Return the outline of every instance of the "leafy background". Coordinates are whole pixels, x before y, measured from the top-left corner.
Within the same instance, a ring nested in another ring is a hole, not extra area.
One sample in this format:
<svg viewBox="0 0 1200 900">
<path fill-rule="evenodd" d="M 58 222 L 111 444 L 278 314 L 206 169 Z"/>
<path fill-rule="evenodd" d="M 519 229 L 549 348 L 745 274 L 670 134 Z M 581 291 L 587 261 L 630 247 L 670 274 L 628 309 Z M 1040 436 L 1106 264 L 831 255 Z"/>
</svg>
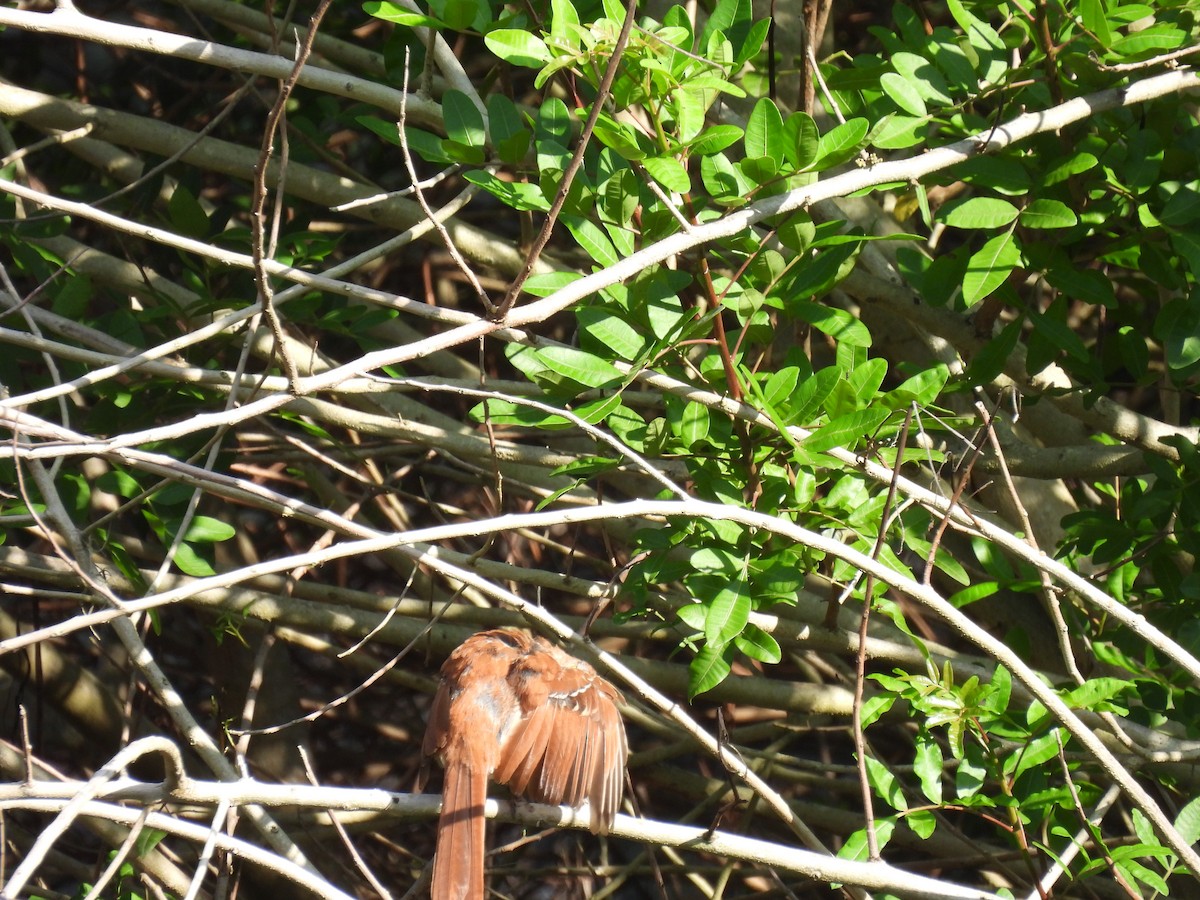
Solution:
<svg viewBox="0 0 1200 900">
<path fill-rule="evenodd" d="M 573 644 L 625 690 L 631 741 L 629 812 L 603 846 L 583 831 L 529 830 L 548 813 L 503 807 L 491 885 L 511 896 L 820 896 L 835 882 L 856 895 L 1145 897 L 1194 894 L 1198 699 L 1200 256 L 1195 2 L 760 4 L 730 0 L 686 6 L 562 0 L 325 4 L 272 9 L 220 0 L 0 5 L 0 263 L 3 414 L 0 644 L 5 881 L 33 896 L 215 896 L 275 889 L 326 896 L 401 894 L 420 883 L 437 798 L 416 794 L 423 716 L 441 657 L 473 630 L 508 623 L 596 641 Z"/>
</svg>

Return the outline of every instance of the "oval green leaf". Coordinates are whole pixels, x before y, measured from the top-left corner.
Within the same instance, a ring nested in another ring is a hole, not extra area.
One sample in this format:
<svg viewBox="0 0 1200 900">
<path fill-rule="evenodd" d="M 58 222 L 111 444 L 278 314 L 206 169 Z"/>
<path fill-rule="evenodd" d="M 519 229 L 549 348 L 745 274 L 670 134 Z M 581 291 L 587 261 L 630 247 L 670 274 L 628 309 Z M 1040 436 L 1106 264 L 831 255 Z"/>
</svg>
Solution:
<svg viewBox="0 0 1200 900">
<path fill-rule="evenodd" d="M 691 185 L 687 170 L 679 161 L 672 157 L 647 157 L 642 162 L 650 176 L 661 185 L 671 191 L 682 194 L 690 191 Z"/>
<path fill-rule="evenodd" d="M 1001 286 L 1021 259 L 1020 251 L 1011 232 L 1006 232 L 991 239 L 978 251 L 970 257 L 963 280 L 963 298 L 967 305 L 972 305 L 988 296 Z"/>
<path fill-rule="evenodd" d="M 498 29 L 485 35 L 484 40 L 487 47 L 498 57 L 512 64 L 532 68 L 540 68 L 551 60 L 552 56 L 545 42 L 535 35 L 519 29 Z"/>
<path fill-rule="evenodd" d="M 777 167 L 784 161 L 784 134 L 783 119 L 776 105 L 769 98 L 763 97 L 756 103 L 747 123 L 744 141 L 746 156 L 750 158 L 769 157 Z"/>
<path fill-rule="evenodd" d="M 692 155 L 707 156 L 718 152 L 730 146 L 743 136 L 742 129 L 734 125 L 715 125 L 705 130 L 687 145 L 689 151 Z"/>
<path fill-rule="evenodd" d="M 1078 223 L 1078 217 L 1074 211 L 1063 202 L 1051 199 L 1037 199 L 1028 204 L 1020 213 L 1020 224 L 1026 227 L 1047 229 L 1072 227 Z"/>
<path fill-rule="evenodd" d="M 1003 199 L 991 197 L 973 197 L 959 204 L 943 209 L 939 217 L 947 226 L 968 229 L 1004 227 L 1018 217 L 1019 212 L 1013 204 Z"/>
<path fill-rule="evenodd" d="M 610 387 L 621 383 L 624 377 L 621 372 L 607 362 L 587 352 L 570 347 L 554 346 L 535 350 L 535 356 L 545 367 L 582 385 L 592 388 Z"/>
<path fill-rule="evenodd" d="M 927 112 L 925 101 L 913 85 L 912 81 L 896 73 L 888 72 L 881 77 L 880 85 L 887 95 L 903 111 L 917 117 L 925 116 Z"/>
<path fill-rule="evenodd" d="M 856 411 L 836 418 L 813 432 L 800 445 L 809 452 L 819 452 L 837 447 L 853 448 L 863 437 L 874 433 L 889 415 L 889 411 L 876 407 Z"/>
</svg>

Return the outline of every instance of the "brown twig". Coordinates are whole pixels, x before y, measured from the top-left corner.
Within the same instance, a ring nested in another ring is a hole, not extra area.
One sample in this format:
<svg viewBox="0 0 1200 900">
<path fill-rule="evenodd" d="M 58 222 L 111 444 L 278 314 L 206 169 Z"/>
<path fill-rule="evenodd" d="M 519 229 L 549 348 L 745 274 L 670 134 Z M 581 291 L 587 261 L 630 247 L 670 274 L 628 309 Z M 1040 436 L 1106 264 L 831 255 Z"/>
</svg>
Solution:
<svg viewBox="0 0 1200 900">
<path fill-rule="evenodd" d="M 254 179 L 250 210 L 252 249 L 255 277 L 264 313 L 275 340 L 275 350 L 283 364 L 291 392 L 297 393 L 299 376 L 297 366 L 286 348 L 282 323 L 273 303 L 273 291 L 263 261 L 270 255 L 267 251 L 264 218 L 264 211 L 267 195 L 267 177 L 274 148 L 274 141 L 286 109 L 287 102 L 311 53 L 320 22 L 333 0 L 322 0 L 311 19 L 303 41 L 298 45 L 296 61 L 289 76 L 281 82 L 279 93 L 267 117 L 259 156 L 254 168 Z M 286 141 L 279 169 L 279 184 L 281 189 L 285 175 Z"/>
<path fill-rule="evenodd" d="M 867 640 L 872 596 L 875 578 L 869 573 L 865 580 L 863 608 L 859 623 L 855 686 L 852 719 L 853 733 L 863 804 L 869 860 L 880 860 L 880 850 L 874 824 L 873 801 L 866 766 L 866 748 L 862 722 L 862 707 L 864 690 Z M 871 554 L 871 559 L 877 559 L 885 540 L 890 512 L 893 506 L 898 486 L 898 480 L 914 411 L 910 405 L 901 429 L 898 441 L 896 459 L 885 503 L 881 511 L 880 526 Z"/>
<path fill-rule="evenodd" d="M 582 165 L 586 148 L 601 110 L 613 83 L 632 30 L 634 17 L 637 10 L 637 0 L 628 0 L 625 12 L 625 19 L 602 77 L 588 117 L 583 127 L 577 147 L 565 170 L 557 193 L 541 229 L 527 255 L 524 265 L 512 282 L 504 297 L 492 312 L 493 321 L 503 321 L 515 303 L 523 285 L 530 276 L 542 252 L 550 238 L 558 216 L 565 202 L 573 179 Z"/>
</svg>

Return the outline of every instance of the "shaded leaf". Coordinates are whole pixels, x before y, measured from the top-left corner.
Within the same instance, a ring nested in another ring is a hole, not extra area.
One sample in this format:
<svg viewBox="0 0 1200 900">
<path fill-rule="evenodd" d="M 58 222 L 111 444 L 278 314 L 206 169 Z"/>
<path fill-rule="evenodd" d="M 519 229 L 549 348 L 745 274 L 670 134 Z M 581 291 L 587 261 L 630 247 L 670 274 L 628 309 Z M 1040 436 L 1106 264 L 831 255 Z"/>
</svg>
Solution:
<svg viewBox="0 0 1200 900">
<path fill-rule="evenodd" d="M 719 685 L 730 674 L 731 666 L 725 655 L 725 648 L 706 644 L 698 653 L 689 665 L 689 675 L 688 696 L 691 700 Z"/>
</svg>

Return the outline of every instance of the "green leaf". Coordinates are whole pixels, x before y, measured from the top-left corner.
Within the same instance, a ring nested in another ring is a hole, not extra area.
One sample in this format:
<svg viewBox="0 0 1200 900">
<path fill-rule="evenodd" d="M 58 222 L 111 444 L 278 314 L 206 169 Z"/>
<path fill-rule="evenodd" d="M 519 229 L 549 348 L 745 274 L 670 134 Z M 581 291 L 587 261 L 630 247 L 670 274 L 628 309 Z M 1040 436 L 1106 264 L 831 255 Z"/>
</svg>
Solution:
<svg viewBox="0 0 1200 900">
<path fill-rule="evenodd" d="M 785 139 L 784 149 L 787 160 L 796 171 L 803 170 L 811 166 L 819 153 L 820 143 L 820 134 L 816 124 L 811 116 L 802 111 L 790 114 L 784 125 Z"/>
<path fill-rule="evenodd" d="M 942 803 L 942 777 L 944 773 L 944 760 L 941 748 L 937 741 L 927 735 L 918 738 L 914 763 L 914 771 L 920 782 L 923 794 L 935 805 Z"/>
<path fill-rule="evenodd" d="M 1003 328 L 1000 334 L 990 340 L 970 361 L 967 374 L 970 384 L 986 384 L 995 379 L 998 374 L 1004 370 L 1005 365 L 1016 347 L 1021 331 L 1022 319 L 1018 317 Z"/>
<path fill-rule="evenodd" d="M 688 699 L 692 700 L 720 684 L 729 674 L 731 670 L 730 662 L 725 658 L 726 648 L 707 644 L 696 654 L 689 667 Z"/>
<path fill-rule="evenodd" d="M 913 403 L 923 407 L 932 403 L 942 390 L 949 378 L 949 368 L 944 364 L 939 363 L 912 376 L 886 394 L 882 399 L 883 403 L 893 409 L 903 408 Z"/>
<path fill-rule="evenodd" d="M 434 17 L 424 15 L 407 9 L 390 2 L 378 2 L 378 0 L 372 0 L 363 4 L 363 9 L 368 15 L 406 27 L 422 27 L 439 28 L 448 27 L 446 23 Z"/>
<path fill-rule="evenodd" d="M 209 543 L 225 541 L 233 537 L 236 532 L 232 526 L 220 520 L 206 516 L 200 515 L 194 517 L 185 536 L 186 540 Z"/>
<path fill-rule="evenodd" d="M 1054 353 L 1065 353 L 1080 362 L 1086 363 L 1090 358 L 1087 346 L 1067 321 L 1068 308 L 1064 299 L 1058 297 L 1044 312 L 1032 315 L 1030 321 L 1034 330 L 1029 342 L 1031 360 L 1036 356 L 1036 351 L 1046 349 L 1038 346 L 1038 342 L 1043 341 L 1051 347 Z"/>
<path fill-rule="evenodd" d="M 532 296 L 541 297 L 549 296 L 558 290 L 582 278 L 581 274 L 574 272 L 558 271 L 556 272 L 544 272 L 533 275 L 528 279 L 523 287 L 524 291 Z"/>
<path fill-rule="evenodd" d="M 131 498 L 141 491 L 141 486 L 133 477 L 123 470 L 119 469 L 115 469 L 102 473 L 95 481 L 95 485 L 98 489 L 118 495 L 127 499 Z"/>
<path fill-rule="evenodd" d="M 1085 28 L 1095 36 L 1099 44 L 1104 47 L 1109 47 L 1112 42 L 1112 34 L 1108 24 L 1105 7 L 1103 0 L 1080 0 L 1079 11 Z"/>
<path fill-rule="evenodd" d="M 1099 161 L 1091 152 L 1079 151 L 1071 155 L 1049 167 L 1041 179 L 1043 184 L 1052 185 L 1088 171 L 1098 165 Z"/>
<path fill-rule="evenodd" d="M 680 194 L 689 192 L 691 188 L 690 178 L 685 167 L 675 157 L 663 156 L 661 157 L 648 157 L 642 160 L 642 164 L 650 175 L 661 185 L 669 190 Z"/>
<path fill-rule="evenodd" d="M 576 316 L 581 330 L 581 343 L 588 342 L 597 350 L 603 348 L 625 360 L 632 361 L 639 358 L 650 346 L 649 339 L 637 331 L 624 315 L 618 315 L 602 307 L 588 306 L 577 309 Z"/>
<path fill-rule="evenodd" d="M 674 111 L 674 115 L 676 138 L 682 142 L 690 141 L 699 135 L 704 126 L 705 116 L 716 95 L 714 91 L 690 88 L 678 88 L 672 95 L 671 105 Z"/>
<path fill-rule="evenodd" d="M 708 435 L 711 423 L 708 408 L 702 404 L 691 401 L 682 401 L 672 397 L 667 404 L 667 415 L 668 423 L 683 446 L 690 449 L 697 443 L 705 439 Z"/>
<path fill-rule="evenodd" d="M 654 337 L 662 342 L 677 339 L 681 331 L 691 317 L 684 309 L 678 297 L 652 297 L 647 299 L 645 306 L 646 319 Z"/>
<path fill-rule="evenodd" d="M 1133 854 L 1141 855 L 1145 853 L 1145 849 L 1138 847 L 1124 847 L 1119 849 L 1112 855 L 1116 863 L 1115 868 L 1128 883 L 1140 882 L 1147 885 L 1157 896 L 1169 897 L 1171 892 L 1167 883 L 1158 872 L 1141 863 Z M 1127 857 L 1120 851 L 1131 854 Z"/>
<path fill-rule="evenodd" d="M 517 107 L 508 97 L 498 93 L 492 93 L 487 96 L 488 121 L 491 143 L 501 161 L 511 165 L 522 163 L 532 141 L 532 134 L 525 126 Z"/>
<path fill-rule="evenodd" d="M 547 412 L 527 405 L 506 400 L 490 399 L 474 405 L 468 414 L 473 422 L 489 422 L 494 425 L 539 428 L 554 430 L 574 427 L 574 423 L 561 415 Z"/>
<path fill-rule="evenodd" d="M 812 246 L 815 235 L 815 228 L 811 218 L 806 211 L 800 210 L 789 216 L 787 220 L 777 227 L 777 235 L 781 243 L 787 248 L 798 254 L 803 254 Z"/>
<path fill-rule="evenodd" d="M 773 161 L 777 170 L 785 158 L 785 134 L 782 116 L 773 101 L 763 96 L 755 105 L 747 122 L 744 140 L 746 155 L 751 158 L 766 157 Z"/>
<path fill-rule="evenodd" d="M 758 186 L 772 180 L 779 173 L 779 164 L 770 156 L 746 157 L 738 163 L 738 167 L 750 182 Z"/>
<path fill-rule="evenodd" d="M 865 437 L 874 433 L 890 414 L 888 410 L 875 407 L 856 411 L 838 417 L 815 430 L 808 438 L 801 442 L 802 448 L 810 452 L 819 452 L 837 447 L 853 448 Z"/>
<path fill-rule="evenodd" d="M 1019 218 L 1019 223 L 1025 227 L 1047 229 L 1072 227 L 1079 223 L 1078 216 L 1063 202 L 1047 198 L 1034 200 L 1021 210 Z"/>
<path fill-rule="evenodd" d="M 597 119 L 593 133 L 601 143 L 615 151 L 623 158 L 629 160 L 641 160 L 647 157 L 648 153 L 636 130 L 630 125 L 619 121 L 602 112 Z"/>
<path fill-rule="evenodd" d="M 861 829 L 850 835 L 836 853 L 838 858 L 859 861 L 867 861 L 869 852 L 865 829 Z M 895 817 L 881 817 L 874 822 L 876 839 L 881 849 L 887 844 L 894 832 L 896 824 Z"/>
<path fill-rule="evenodd" d="M 731 72 L 738 72 L 747 61 L 758 53 L 767 37 L 771 23 L 770 18 L 765 18 L 753 23 L 746 33 L 745 39 L 736 50 L 735 56 L 729 68 Z"/>
<path fill-rule="evenodd" d="M 791 420 L 800 426 L 808 426 L 816 419 L 825 404 L 826 400 L 837 386 L 841 378 L 840 372 L 834 365 L 821 370 L 801 383 L 793 400 Z"/>
<path fill-rule="evenodd" d="M 1005 232 L 991 239 L 978 251 L 969 258 L 963 282 L 963 300 L 969 307 L 987 297 L 1002 285 L 1021 260 L 1020 252 L 1012 232 Z"/>
<path fill-rule="evenodd" d="M 874 147 L 887 150 L 908 148 L 924 141 L 928 138 L 929 124 L 927 117 L 917 117 L 889 114 L 871 131 L 870 142 Z"/>
<path fill-rule="evenodd" d="M 1014 205 L 1002 199 L 989 197 L 975 197 L 956 204 L 947 204 L 940 212 L 939 217 L 946 225 L 959 228 L 972 229 L 1002 227 L 1016 219 L 1019 213 Z"/>
<path fill-rule="evenodd" d="M 1006 69 L 1005 55 L 1007 48 L 1002 38 L 990 25 L 967 11 L 960 0 L 947 0 L 947 4 L 952 16 L 963 30 L 979 61 L 976 67 L 984 86 L 998 83 L 1003 79 Z"/>
<path fill-rule="evenodd" d="M 393 15 L 379 17 L 398 25 L 413 28 L 420 27 L 438 29 L 451 27 L 449 24 L 435 17 L 425 15 L 407 10 L 401 9 Z"/>
<path fill-rule="evenodd" d="M 599 209 L 603 222 L 624 226 L 631 226 L 640 203 L 640 183 L 635 173 L 631 169 L 624 168 L 618 173 L 603 182 Z"/>
<path fill-rule="evenodd" d="M 771 665 L 778 664 L 782 658 L 781 648 L 773 636 L 752 623 L 748 623 L 743 631 L 734 637 L 734 643 L 738 650 L 750 658 Z"/>
<path fill-rule="evenodd" d="M 868 754 L 864 759 L 868 779 L 876 794 L 885 802 L 895 810 L 902 811 L 908 808 L 900 782 L 890 770 L 881 762 Z"/>
<path fill-rule="evenodd" d="M 596 262 L 603 267 L 611 266 L 617 262 L 620 258 L 610 239 L 600 227 L 591 221 L 580 217 L 563 215 L 561 219 L 578 243 L 589 255 Z"/>
<path fill-rule="evenodd" d="M 686 145 L 690 154 L 696 156 L 708 156 L 719 152 L 735 143 L 743 137 L 743 130 L 733 125 L 715 125 L 705 130 Z"/>
<path fill-rule="evenodd" d="M 1174 823 L 1176 829 L 1180 832 L 1186 843 L 1193 844 L 1200 840 L 1200 796 L 1187 803 L 1179 813 Z"/>
<path fill-rule="evenodd" d="M 537 349 L 533 352 L 537 360 L 550 370 L 571 379 L 581 385 L 591 388 L 611 387 L 623 383 L 624 375 L 609 363 L 595 355 L 574 348 L 562 346 L 552 346 Z"/>
<path fill-rule="evenodd" d="M 906 51 L 899 51 L 890 55 L 889 60 L 900 77 L 925 101 L 931 101 L 941 105 L 949 105 L 953 103 L 948 87 L 941 73 L 927 57 Z M 922 112 L 913 115 L 926 115 Z"/>
<path fill-rule="evenodd" d="M 1200 280 L 1200 239 L 1194 231 L 1173 231 L 1170 235 L 1170 243 L 1172 248 L 1186 263 L 1191 273 L 1193 280 Z"/>
<path fill-rule="evenodd" d="M 1015 195 L 1022 195 L 1028 192 L 1032 186 L 1033 180 L 1028 170 L 1019 159 L 1005 157 L 977 156 L 962 162 L 950 170 L 961 180 L 1002 194 Z"/>
<path fill-rule="evenodd" d="M 1048 733 L 1032 740 L 1025 746 L 1008 757 L 1005 761 L 1004 770 L 1011 778 L 1015 779 L 1025 772 L 1039 767 L 1059 755 L 1059 746 L 1058 729 L 1053 729 Z"/>
<path fill-rule="evenodd" d="M 857 367 L 848 375 L 846 382 L 859 406 L 865 406 L 869 401 L 873 400 L 878 389 L 886 375 L 888 367 L 886 360 L 879 358 L 872 358 Z"/>
<path fill-rule="evenodd" d="M 1140 56 L 1144 54 L 1153 54 L 1173 50 L 1183 45 L 1188 36 L 1186 31 L 1169 24 L 1160 22 L 1116 40 L 1111 47 L 1113 51 L 1123 56 Z"/>
<path fill-rule="evenodd" d="M 1195 183 L 1178 187 L 1172 194 L 1158 216 L 1159 220 L 1168 227 L 1179 227 L 1189 225 L 1200 217 L 1200 192 Z"/>
<path fill-rule="evenodd" d="M 881 76 L 880 85 L 889 98 L 903 111 L 913 116 L 922 117 L 927 114 L 927 108 L 924 100 L 914 85 L 913 81 L 898 74 L 890 72 Z"/>
<path fill-rule="evenodd" d="M 175 188 L 168 202 L 168 216 L 173 227 L 185 236 L 195 238 L 205 238 L 209 232 L 209 222 L 208 217 L 196 198 L 187 187 L 180 183 Z"/>
<path fill-rule="evenodd" d="M 565 149 L 571 141 L 571 115 L 564 102 L 556 97 L 551 97 L 544 101 L 538 111 L 536 135 L 538 144 L 548 141 Z M 569 151 L 566 156 L 570 156 Z"/>
<path fill-rule="evenodd" d="M 576 417 L 592 425 L 598 425 L 622 408 L 621 400 L 619 394 L 610 394 L 578 405 L 573 411 Z"/>
<path fill-rule="evenodd" d="M 579 26 L 580 22 L 579 15 L 570 0 L 551 0 L 551 18 L 550 35 L 557 40 L 567 42 L 572 38 L 574 27 Z"/>
<path fill-rule="evenodd" d="M 506 181 L 485 170 L 471 170 L 463 173 L 464 179 L 483 188 L 513 210 L 545 212 L 549 210 L 550 204 L 545 198 L 543 191 L 538 186 L 523 182 Z"/>
<path fill-rule="evenodd" d="M 445 142 L 433 134 L 411 126 L 405 126 L 405 140 L 408 145 L 410 152 L 430 163 L 438 165 L 445 165 L 454 161 L 443 146 Z M 398 131 L 393 123 L 393 132 L 398 134 L 393 141 L 399 143 Z"/>
<path fill-rule="evenodd" d="M 788 407 L 796 389 L 800 374 L 800 369 L 795 366 L 787 366 L 777 370 L 770 375 L 762 389 L 762 397 L 765 404 L 776 410 Z"/>
<path fill-rule="evenodd" d="M 904 821 L 915 834 L 922 839 L 928 839 L 936 829 L 937 820 L 932 810 L 924 809 L 909 810 L 904 817 Z"/>
<path fill-rule="evenodd" d="M 787 309 L 800 319 L 807 322 L 839 342 L 858 347 L 870 347 L 872 343 L 871 335 L 862 321 L 845 310 L 805 302 L 790 303 Z"/>
<path fill-rule="evenodd" d="M 983 788 L 987 782 L 988 774 L 988 768 L 979 758 L 981 751 L 972 744 L 968 752 L 964 752 L 964 747 L 960 744 L 951 746 L 952 752 L 957 749 L 954 758 L 959 759 L 960 763 L 955 775 L 956 796 L 960 799 L 966 799 L 976 796 Z M 992 805 L 989 801 L 986 805 Z"/>
<path fill-rule="evenodd" d="M 1127 680 L 1110 677 L 1091 678 L 1061 695 L 1064 702 L 1072 709 L 1085 709 L 1099 712 L 1116 711 L 1113 701 L 1117 696 L 1135 687 L 1134 683 Z"/>
<path fill-rule="evenodd" d="M 721 153 L 701 158 L 701 177 L 706 190 L 719 202 L 725 203 L 731 201 L 736 204 L 744 203 L 758 185 L 749 179 Z"/>
<path fill-rule="evenodd" d="M 849 159 L 855 154 L 865 138 L 870 126 L 869 120 L 863 118 L 854 118 L 836 126 L 819 139 L 816 162 L 808 167 L 819 171 L 833 167 Z"/>
<path fill-rule="evenodd" d="M 677 610 L 677 614 L 680 620 L 690 628 L 699 633 L 703 631 L 704 624 L 706 616 L 706 608 L 702 603 L 696 602 L 694 603 L 688 603 L 682 606 Z"/>
<path fill-rule="evenodd" d="M 861 715 L 862 727 L 867 728 L 892 708 L 897 697 L 886 694 L 877 694 L 864 699 Z"/>
<path fill-rule="evenodd" d="M 704 634 L 709 645 L 723 646 L 732 641 L 735 636 L 741 633 L 747 624 L 752 603 L 748 591 L 748 587 L 743 580 L 737 579 L 719 589 L 708 603 L 708 612 L 706 616 Z"/>
<path fill-rule="evenodd" d="M 143 857 L 151 853 L 154 849 L 163 839 L 167 837 L 168 832 L 157 829 L 147 827 L 140 830 L 135 843 L 135 852 L 138 857 Z"/>
<path fill-rule="evenodd" d="M 735 26 L 740 23 L 748 26 L 753 15 L 752 4 L 751 0 L 720 0 L 706 22 L 698 42 L 701 47 L 707 47 L 711 38 L 718 32 L 728 35 Z"/>
<path fill-rule="evenodd" d="M 1154 325 L 1154 333 L 1163 342 L 1168 366 L 1172 371 L 1183 373 L 1189 371 L 1200 359 L 1200 289 L 1196 289 L 1189 297 L 1172 299 L 1163 304 Z"/>
<path fill-rule="evenodd" d="M 1058 290 L 1074 298 L 1091 304 L 1111 307 L 1117 303 L 1111 278 L 1098 270 L 1063 266 L 1054 266 L 1046 272 L 1047 281 Z"/>
<path fill-rule="evenodd" d="M 487 0 L 441 0 L 437 2 L 430 0 L 431 9 L 441 17 L 451 29 L 460 31 L 471 30 L 484 31 L 491 23 L 490 7 Z"/>
<path fill-rule="evenodd" d="M 476 163 L 483 162 L 486 137 L 483 115 L 470 98 L 463 92 L 450 88 L 444 93 L 442 103 L 444 121 L 449 141 L 442 145 L 452 155 L 457 148 L 465 149 L 463 161 Z"/>
<path fill-rule="evenodd" d="M 635 234 L 634 229 L 604 221 L 603 226 L 619 255 L 626 258 L 635 252 Z"/>
<path fill-rule="evenodd" d="M 174 562 L 177 568 L 185 574 L 194 577 L 206 577 L 214 575 L 215 571 L 209 563 L 197 553 L 191 545 L 185 542 L 178 545 L 174 556 Z"/>
</svg>

